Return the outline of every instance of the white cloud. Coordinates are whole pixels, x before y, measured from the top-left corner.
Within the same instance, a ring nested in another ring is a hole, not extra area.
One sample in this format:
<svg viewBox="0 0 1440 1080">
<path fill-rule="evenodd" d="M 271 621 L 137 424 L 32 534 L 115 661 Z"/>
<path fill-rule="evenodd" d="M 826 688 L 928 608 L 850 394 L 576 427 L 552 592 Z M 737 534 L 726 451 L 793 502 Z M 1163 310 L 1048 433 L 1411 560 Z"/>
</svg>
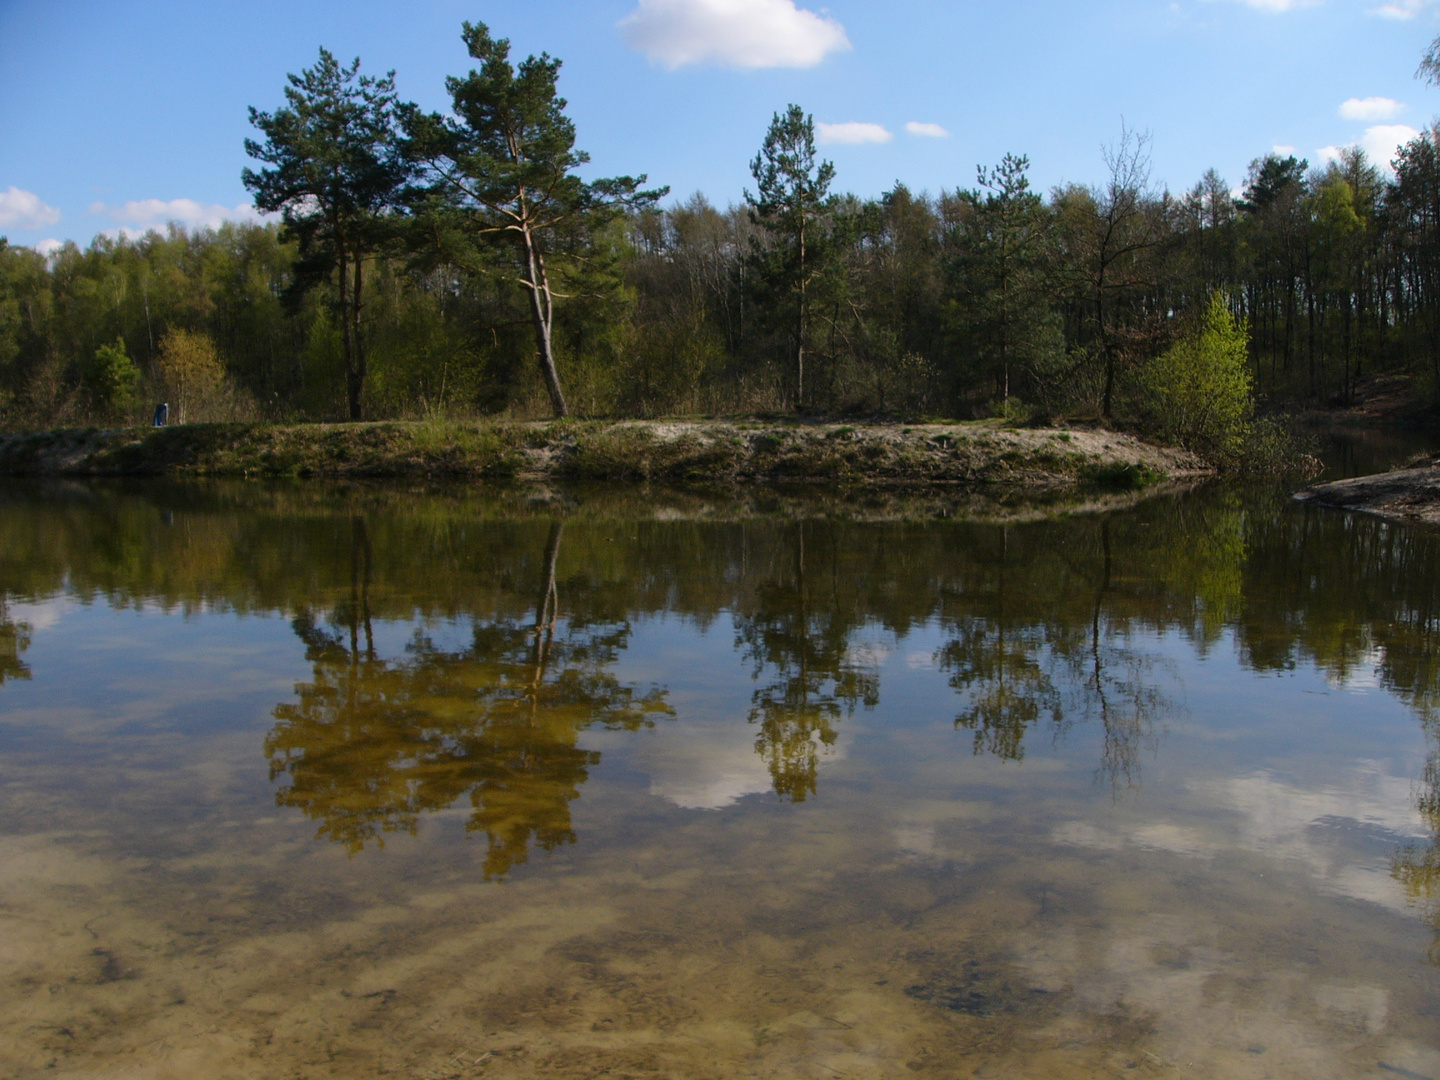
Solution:
<svg viewBox="0 0 1440 1080">
<path fill-rule="evenodd" d="M 64 247 L 64 242 L 60 240 L 52 238 L 47 238 L 33 245 L 33 249 L 43 256 L 47 258 Z"/>
<path fill-rule="evenodd" d="M 47 205 L 34 194 L 12 186 L 0 195 L 0 226 L 24 229 L 37 229 L 57 223 L 61 218 L 60 211 Z"/>
<path fill-rule="evenodd" d="M 1427 6 L 1428 0 L 1394 0 L 1371 10 L 1370 13 L 1385 18 L 1401 20 L 1407 20 L 1415 17 Z"/>
<path fill-rule="evenodd" d="M 1321 163 L 1338 160 L 1342 151 L 1357 147 L 1363 150 L 1369 160 L 1387 172 L 1393 172 L 1393 160 L 1400 146 L 1419 136 L 1420 132 L 1407 125 L 1378 125 L 1368 128 L 1360 140 L 1350 144 L 1325 146 L 1315 151 Z"/>
<path fill-rule="evenodd" d="M 821 144 L 844 144 L 848 145 L 886 143 L 893 139 L 892 133 L 880 125 L 872 123 L 852 122 L 829 124 L 821 122 L 817 124 L 818 140 Z"/>
<path fill-rule="evenodd" d="M 833 19 L 795 6 L 794 0 L 640 0 L 636 9 L 618 24 L 630 44 L 652 60 L 672 70 L 690 64 L 718 64 L 740 68 L 813 67 L 831 53 L 852 48 L 843 27 Z"/>
<path fill-rule="evenodd" d="M 1392 119 L 1397 116 L 1404 110 L 1405 106 L 1394 99 L 1376 96 L 1372 96 L 1362 99 L 1352 97 L 1341 104 L 1338 114 L 1341 118 L 1362 121 L 1375 121 Z"/>
<path fill-rule="evenodd" d="M 1277 155 L 1284 157 L 1289 156 L 1293 156 L 1298 152 L 1294 146 L 1282 144 L 1276 144 L 1272 146 L 1272 152 Z"/>
<path fill-rule="evenodd" d="M 1359 142 L 1371 161 L 1390 171 L 1392 160 L 1401 145 L 1411 141 L 1420 135 L 1419 131 L 1407 125 L 1380 125 L 1368 128 Z"/>
<path fill-rule="evenodd" d="M 106 216 L 120 223 L 119 234 L 133 237 L 149 231 L 162 229 L 172 222 L 194 229 L 215 228 L 227 221 L 247 223 L 261 223 L 266 219 L 251 204 L 240 204 L 232 208 L 217 204 L 205 204 L 189 199 L 160 200 L 152 198 L 127 202 L 119 206 L 96 202 L 89 207 L 89 214 Z"/>
<path fill-rule="evenodd" d="M 909 134 L 922 137 L 941 138 L 948 137 L 951 133 L 941 125 L 934 123 L 910 121 L 906 123 L 905 129 Z"/>
<path fill-rule="evenodd" d="M 1281 13 L 1321 2 L 1318 0 L 1238 0 L 1243 4 L 1256 9 L 1276 13 Z"/>
</svg>

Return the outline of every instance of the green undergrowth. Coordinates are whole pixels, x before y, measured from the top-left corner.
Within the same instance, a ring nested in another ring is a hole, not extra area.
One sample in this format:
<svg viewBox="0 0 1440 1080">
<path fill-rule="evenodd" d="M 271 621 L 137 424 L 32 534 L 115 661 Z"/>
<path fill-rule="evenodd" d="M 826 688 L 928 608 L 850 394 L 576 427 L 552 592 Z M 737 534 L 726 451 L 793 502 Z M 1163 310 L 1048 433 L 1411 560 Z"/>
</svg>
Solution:
<svg viewBox="0 0 1440 1080">
<path fill-rule="evenodd" d="M 10 437 L 0 444 L 0 469 L 7 473 L 74 472 L 95 475 L 149 475 L 183 473 L 198 475 L 271 477 L 333 475 L 415 476 L 456 475 L 511 478 L 520 470 L 519 433 L 498 425 L 439 424 L 426 422 L 328 425 L 198 424 L 152 429 L 42 433 Z"/>
<path fill-rule="evenodd" d="M 257 424 L 206 424 L 114 430 L 91 429 L 0 435 L 0 473 L 12 475 L 180 475 L 258 477 L 380 477 L 556 480 L 721 485 L 752 481 L 807 482 L 839 485 L 952 484 L 1040 487 L 1085 483 L 1117 490 L 1140 490 L 1166 477 L 1170 461 L 1164 453 L 1129 440 L 1126 446 L 1097 446 L 1092 435 L 1087 449 L 1066 433 L 1013 431 L 985 424 L 901 426 L 772 421 L 657 422 L 572 420 L 548 422 L 435 421 L 291 425 Z"/>
<path fill-rule="evenodd" d="M 1084 466 L 1080 471 L 1081 478 L 1100 488 L 1113 491 L 1138 491 L 1168 479 L 1166 475 L 1153 469 L 1141 462 L 1107 462 Z"/>
</svg>

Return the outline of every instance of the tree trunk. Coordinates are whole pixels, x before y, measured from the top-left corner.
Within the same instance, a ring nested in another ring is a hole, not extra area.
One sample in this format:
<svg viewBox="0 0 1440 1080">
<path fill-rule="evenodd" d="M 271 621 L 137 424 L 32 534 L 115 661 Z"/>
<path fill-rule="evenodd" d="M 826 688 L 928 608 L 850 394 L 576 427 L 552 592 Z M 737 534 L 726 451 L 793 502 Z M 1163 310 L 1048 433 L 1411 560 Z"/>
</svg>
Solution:
<svg viewBox="0 0 1440 1080">
<path fill-rule="evenodd" d="M 534 634 L 534 674 L 532 682 L 532 708 L 538 701 L 538 691 L 543 678 L 558 616 L 558 595 L 556 573 L 559 549 L 564 525 L 563 521 L 558 520 L 551 523 L 544 557 L 545 579 L 537 604 Z"/>
<path fill-rule="evenodd" d="M 353 325 L 349 308 L 349 284 L 348 280 L 349 262 L 343 241 L 337 240 L 338 280 L 338 293 L 342 338 L 342 348 L 346 377 L 348 412 L 351 419 L 355 419 L 355 368 L 352 336 Z"/>
<path fill-rule="evenodd" d="M 806 241 L 803 215 L 799 236 L 799 303 L 797 324 L 796 367 L 797 374 L 795 410 L 799 411 L 803 405 L 805 342 L 807 290 L 806 271 Z"/>
<path fill-rule="evenodd" d="M 1097 286 L 1096 295 L 1097 332 L 1104 369 L 1104 382 L 1102 402 L 1102 419 L 1111 419 L 1114 382 L 1114 363 L 1106 336 L 1103 299 L 1104 291 L 1103 270 Z"/>
<path fill-rule="evenodd" d="M 526 259 L 525 268 L 525 283 L 529 289 L 540 369 L 557 419 L 568 415 L 568 410 L 560 384 L 554 360 L 552 343 L 553 303 L 542 257 L 536 248 L 533 236 L 527 228 L 524 233 Z"/>
<path fill-rule="evenodd" d="M 353 291 L 350 302 L 349 320 L 351 325 L 350 333 L 353 351 L 353 363 L 347 363 L 347 388 L 350 421 L 360 421 L 363 417 L 363 398 L 364 386 L 367 375 L 367 364 L 361 330 L 361 317 L 363 289 L 363 261 L 357 253 L 353 258 Z"/>
</svg>

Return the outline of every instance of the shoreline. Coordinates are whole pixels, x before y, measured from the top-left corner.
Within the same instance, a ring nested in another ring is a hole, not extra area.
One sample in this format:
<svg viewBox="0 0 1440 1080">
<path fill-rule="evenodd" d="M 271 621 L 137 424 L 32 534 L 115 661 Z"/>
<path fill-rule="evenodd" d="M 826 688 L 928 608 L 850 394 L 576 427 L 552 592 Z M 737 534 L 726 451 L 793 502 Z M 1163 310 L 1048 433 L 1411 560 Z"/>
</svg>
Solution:
<svg viewBox="0 0 1440 1080">
<path fill-rule="evenodd" d="M 1440 526 L 1440 464 L 1428 464 L 1321 484 L 1295 492 L 1293 497 L 1298 501 L 1313 505 L 1367 514 L 1385 519 Z"/>
<path fill-rule="evenodd" d="M 1162 481 L 1206 477 L 1213 471 L 1195 455 L 1107 430 L 1013 428 L 996 421 L 909 424 L 747 420 L 564 421 L 393 421 L 326 424 L 192 424 L 161 428 L 73 429 L 0 435 L 0 475 L 15 477 L 207 476 L 253 478 L 358 478 L 495 479 L 529 483 L 563 481 L 658 481 L 672 484 L 815 483 L 870 487 L 993 486 L 1042 490 L 1088 485 L 1136 489 Z"/>
</svg>

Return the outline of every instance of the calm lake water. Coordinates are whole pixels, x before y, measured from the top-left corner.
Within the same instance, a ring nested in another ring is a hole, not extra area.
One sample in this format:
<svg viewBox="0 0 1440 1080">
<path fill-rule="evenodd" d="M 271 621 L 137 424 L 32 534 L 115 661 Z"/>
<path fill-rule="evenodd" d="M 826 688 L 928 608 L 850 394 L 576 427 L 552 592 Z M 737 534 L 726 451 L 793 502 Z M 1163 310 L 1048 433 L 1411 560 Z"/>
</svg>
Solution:
<svg viewBox="0 0 1440 1080">
<path fill-rule="evenodd" d="M 1294 505 L 1281 490 L 1212 486 L 1106 510 L 1036 520 L 1015 507 L 978 522 L 957 506 L 777 500 L 774 507 L 647 493 L 537 496 L 306 487 L 10 485 L 0 500 L 0 1077 L 148 1077 L 1368 1077 L 1440 1079 L 1440 534 Z"/>
</svg>

